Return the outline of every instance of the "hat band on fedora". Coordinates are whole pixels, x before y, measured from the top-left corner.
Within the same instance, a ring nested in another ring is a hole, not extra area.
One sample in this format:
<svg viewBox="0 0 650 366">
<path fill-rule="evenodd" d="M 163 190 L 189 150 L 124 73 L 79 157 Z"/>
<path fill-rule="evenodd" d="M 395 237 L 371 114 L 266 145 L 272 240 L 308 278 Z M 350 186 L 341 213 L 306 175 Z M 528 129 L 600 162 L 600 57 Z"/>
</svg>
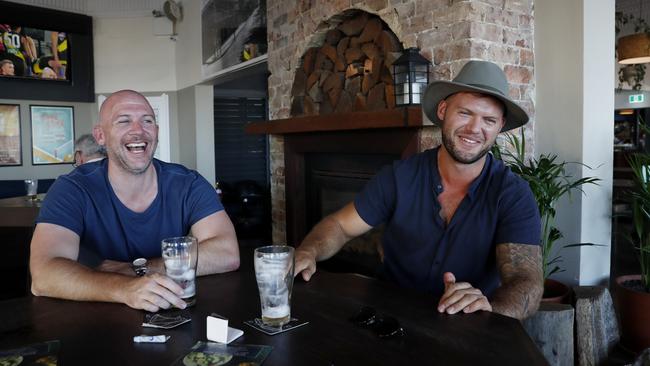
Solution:
<svg viewBox="0 0 650 366">
<path fill-rule="evenodd" d="M 465 84 L 467 85 L 475 87 L 492 91 L 499 94 L 500 95 L 504 96 L 504 93 L 500 90 L 494 87 L 488 85 L 478 84 Z"/>
</svg>

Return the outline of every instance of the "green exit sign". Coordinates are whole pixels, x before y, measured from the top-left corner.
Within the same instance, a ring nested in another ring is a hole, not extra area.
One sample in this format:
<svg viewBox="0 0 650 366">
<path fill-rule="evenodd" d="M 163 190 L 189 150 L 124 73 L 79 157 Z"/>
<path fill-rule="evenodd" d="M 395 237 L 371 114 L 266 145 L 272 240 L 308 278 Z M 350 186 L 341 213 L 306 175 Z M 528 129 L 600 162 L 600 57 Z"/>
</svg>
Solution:
<svg viewBox="0 0 650 366">
<path fill-rule="evenodd" d="M 644 94 L 632 94 L 634 95 L 629 95 L 629 103 L 643 103 L 644 101 Z"/>
</svg>

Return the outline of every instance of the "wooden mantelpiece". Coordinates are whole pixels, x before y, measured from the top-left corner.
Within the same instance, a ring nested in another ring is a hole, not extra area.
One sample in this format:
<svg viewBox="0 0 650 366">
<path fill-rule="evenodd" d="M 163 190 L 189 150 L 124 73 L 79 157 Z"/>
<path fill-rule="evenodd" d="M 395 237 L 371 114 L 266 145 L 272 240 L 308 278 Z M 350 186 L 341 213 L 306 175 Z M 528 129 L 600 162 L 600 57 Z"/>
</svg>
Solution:
<svg viewBox="0 0 650 366">
<path fill-rule="evenodd" d="M 365 111 L 298 117 L 260 122 L 250 122 L 245 129 L 246 133 L 257 134 L 284 134 L 352 130 L 359 130 L 383 128 L 418 128 L 423 127 L 422 111 L 420 106 L 415 107 L 401 107 L 376 111 Z"/>
</svg>

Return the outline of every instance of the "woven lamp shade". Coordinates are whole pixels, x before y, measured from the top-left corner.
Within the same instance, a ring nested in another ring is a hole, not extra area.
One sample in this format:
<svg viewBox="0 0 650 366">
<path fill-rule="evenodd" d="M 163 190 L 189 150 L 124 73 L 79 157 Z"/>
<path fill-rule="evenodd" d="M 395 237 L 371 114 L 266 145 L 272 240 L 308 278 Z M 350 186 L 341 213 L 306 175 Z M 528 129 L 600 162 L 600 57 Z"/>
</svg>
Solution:
<svg viewBox="0 0 650 366">
<path fill-rule="evenodd" d="M 619 63 L 622 64 L 629 64 L 650 63 L 650 34 L 646 33 L 637 33 L 635 34 L 626 36 L 619 38 L 617 47 Z"/>
</svg>

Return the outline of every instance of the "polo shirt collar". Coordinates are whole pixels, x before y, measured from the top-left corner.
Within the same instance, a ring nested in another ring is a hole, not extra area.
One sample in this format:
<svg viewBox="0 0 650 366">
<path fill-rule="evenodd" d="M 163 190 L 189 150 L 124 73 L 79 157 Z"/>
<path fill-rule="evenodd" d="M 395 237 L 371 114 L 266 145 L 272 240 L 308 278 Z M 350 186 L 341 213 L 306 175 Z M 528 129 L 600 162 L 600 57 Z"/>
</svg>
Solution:
<svg viewBox="0 0 650 366">
<path fill-rule="evenodd" d="M 494 158 L 491 153 L 487 153 L 485 162 L 480 174 L 472 183 L 469 188 L 467 195 L 470 199 L 474 199 L 479 186 L 485 178 L 492 167 Z M 440 146 L 432 150 L 432 152 L 429 156 L 430 163 L 433 168 L 431 171 L 434 192 L 438 195 L 443 191 L 442 182 L 437 162 L 438 161 L 437 157 L 441 147 Z"/>
</svg>

